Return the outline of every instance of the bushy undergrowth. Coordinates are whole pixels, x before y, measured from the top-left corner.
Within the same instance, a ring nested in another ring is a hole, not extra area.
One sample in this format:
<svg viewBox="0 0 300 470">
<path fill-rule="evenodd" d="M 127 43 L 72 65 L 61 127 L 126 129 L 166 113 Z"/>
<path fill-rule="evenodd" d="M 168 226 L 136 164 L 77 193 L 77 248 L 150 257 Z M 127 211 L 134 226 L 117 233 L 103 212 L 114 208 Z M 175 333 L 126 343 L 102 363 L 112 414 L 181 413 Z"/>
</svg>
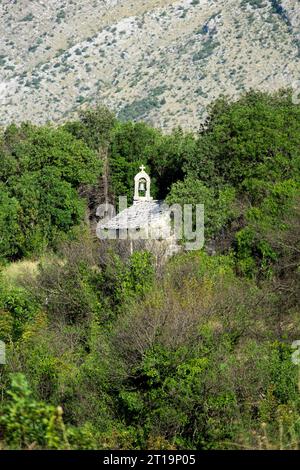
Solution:
<svg viewBox="0 0 300 470">
<path fill-rule="evenodd" d="M 0 151 L 0 243 L 2 264 L 0 282 L 0 339 L 6 343 L 7 364 L 0 366 L 0 438 L 2 448 L 94 449 L 297 449 L 300 444 L 300 368 L 292 362 L 292 342 L 300 337 L 299 306 L 299 210 L 300 107 L 292 103 L 289 91 L 271 95 L 251 92 L 233 104 L 224 98 L 215 103 L 196 137 L 177 130 L 167 136 L 143 124 L 117 122 L 111 113 L 102 109 L 83 112 L 79 120 L 57 128 L 40 128 L 29 125 L 11 126 L 2 133 Z M 109 183 L 108 195 L 113 199 L 120 194 L 132 196 L 132 178 L 142 162 L 152 173 L 154 195 L 167 198 L 168 202 L 204 203 L 206 210 L 206 242 L 214 246 L 215 255 L 209 256 L 205 251 L 177 254 L 162 266 L 152 254 L 142 249 L 130 255 L 124 243 L 100 242 L 91 234 L 86 222 L 93 219 L 93 209 L 104 197 L 104 180 Z"/>
</svg>

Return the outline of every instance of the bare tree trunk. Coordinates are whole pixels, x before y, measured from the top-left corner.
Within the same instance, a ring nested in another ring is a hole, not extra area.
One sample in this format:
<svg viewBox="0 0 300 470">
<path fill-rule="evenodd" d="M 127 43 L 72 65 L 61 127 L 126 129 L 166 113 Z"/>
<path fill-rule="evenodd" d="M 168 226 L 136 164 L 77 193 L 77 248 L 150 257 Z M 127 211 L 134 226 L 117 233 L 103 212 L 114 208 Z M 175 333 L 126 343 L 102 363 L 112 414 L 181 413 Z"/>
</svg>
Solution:
<svg viewBox="0 0 300 470">
<path fill-rule="evenodd" d="M 106 146 L 102 151 L 103 171 L 102 182 L 103 180 L 103 192 L 104 202 L 107 207 L 109 201 L 108 200 L 108 150 Z"/>
</svg>

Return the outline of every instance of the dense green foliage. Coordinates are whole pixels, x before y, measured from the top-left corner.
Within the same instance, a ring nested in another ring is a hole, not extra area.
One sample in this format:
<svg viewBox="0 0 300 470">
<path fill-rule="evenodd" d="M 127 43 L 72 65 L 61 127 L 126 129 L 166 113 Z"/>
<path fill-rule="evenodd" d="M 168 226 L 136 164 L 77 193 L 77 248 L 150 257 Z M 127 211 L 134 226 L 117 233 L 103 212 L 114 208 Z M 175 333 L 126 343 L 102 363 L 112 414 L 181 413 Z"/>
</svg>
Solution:
<svg viewBox="0 0 300 470">
<path fill-rule="evenodd" d="M 49 127 L 40 128 L 27 124 L 18 127 L 11 125 L 3 132 L 0 142 L 0 199 L 1 247 L 0 258 L 16 259 L 32 254 L 39 254 L 45 247 L 53 245 L 59 236 L 70 231 L 73 226 L 80 223 L 84 214 L 84 203 L 79 197 L 77 191 L 80 185 L 94 182 L 101 169 L 101 164 L 92 151 L 81 141 L 74 138 L 66 131 Z"/>
<path fill-rule="evenodd" d="M 198 142 L 198 150 L 193 158 L 189 158 L 185 165 L 185 170 L 189 173 L 210 185 L 232 184 L 241 191 L 245 191 L 254 201 L 260 201 L 265 195 L 265 183 L 278 181 L 299 176 L 300 111 L 299 106 L 293 105 L 291 95 L 287 92 L 282 92 L 272 96 L 259 93 L 251 92 L 237 102 L 230 105 L 226 100 L 219 100 L 213 105 L 205 128 Z"/>
<path fill-rule="evenodd" d="M 300 106 L 293 104 L 288 90 L 273 95 L 250 92 L 234 103 L 222 98 L 209 109 L 209 116 L 195 137 L 178 129 L 167 136 L 143 123 L 119 122 L 105 108 L 83 111 L 77 120 L 60 127 L 10 126 L 2 131 L 0 145 L 0 239 L 0 339 L 6 342 L 7 363 L 0 366 L 0 446 L 5 448 L 88 449 L 202 449 L 300 448 L 300 368 L 292 362 L 292 341 L 300 339 L 300 259 Z M 132 198 L 133 177 L 143 162 L 153 178 L 153 195 L 170 203 L 204 204 L 206 246 L 202 251 L 177 254 L 163 265 L 155 254 L 142 249 L 130 254 L 125 244 L 96 240 L 87 223 L 96 204 L 103 199 L 102 174 L 109 184 L 109 198 L 114 201 L 120 194 Z"/>
</svg>

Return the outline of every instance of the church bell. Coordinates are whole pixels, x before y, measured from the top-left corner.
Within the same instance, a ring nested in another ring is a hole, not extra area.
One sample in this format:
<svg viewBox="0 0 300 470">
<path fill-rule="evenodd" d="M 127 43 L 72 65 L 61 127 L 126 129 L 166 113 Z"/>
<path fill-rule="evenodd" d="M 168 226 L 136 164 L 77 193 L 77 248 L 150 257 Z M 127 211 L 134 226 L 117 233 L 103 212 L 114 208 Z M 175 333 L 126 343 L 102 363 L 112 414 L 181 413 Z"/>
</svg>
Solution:
<svg viewBox="0 0 300 470">
<path fill-rule="evenodd" d="M 146 185 L 144 180 L 141 180 L 139 183 L 139 191 L 140 191 L 144 192 L 146 189 Z"/>
</svg>

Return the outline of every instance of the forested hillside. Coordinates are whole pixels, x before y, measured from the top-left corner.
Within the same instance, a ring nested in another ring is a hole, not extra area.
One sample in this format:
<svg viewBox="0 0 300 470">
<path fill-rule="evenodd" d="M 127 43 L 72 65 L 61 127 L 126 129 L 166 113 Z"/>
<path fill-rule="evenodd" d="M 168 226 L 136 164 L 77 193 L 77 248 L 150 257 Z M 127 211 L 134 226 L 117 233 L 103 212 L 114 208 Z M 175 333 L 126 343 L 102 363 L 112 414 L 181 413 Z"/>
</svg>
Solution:
<svg viewBox="0 0 300 470">
<path fill-rule="evenodd" d="M 0 141 L 0 339 L 6 344 L 6 364 L 0 365 L 0 448 L 6 449 L 296 449 L 300 447 L 300 368 L 292 360 L 292 341 L 300 339 L 300 105 L 293 104 L 290 90 L 283 90 L 274 94 L 250 91 L 235 102 L 222 97 L 209 107 L 207 118 L 196 134 L 189 134 L 178 128 L 168 135 L 143 123 L 121 122 L 106 108 L 99 107 L 82 111 L 77 120 L 58 125 L 11 124 L 1 130 Z M 100 241 L 95 235 L 96 207 L 104 200 L 107 181 L 109 201 L 115 202 L 119 194 L 133 198 L 133 177 L 143 163 L 153 180 L 153 195 L 170 203 L 205 203 L 205 248 L 196 252 L 181 252 L 162 265 L 151 252 L 143 250 L 128 254 L 122 243 Z"/>
</svg>

